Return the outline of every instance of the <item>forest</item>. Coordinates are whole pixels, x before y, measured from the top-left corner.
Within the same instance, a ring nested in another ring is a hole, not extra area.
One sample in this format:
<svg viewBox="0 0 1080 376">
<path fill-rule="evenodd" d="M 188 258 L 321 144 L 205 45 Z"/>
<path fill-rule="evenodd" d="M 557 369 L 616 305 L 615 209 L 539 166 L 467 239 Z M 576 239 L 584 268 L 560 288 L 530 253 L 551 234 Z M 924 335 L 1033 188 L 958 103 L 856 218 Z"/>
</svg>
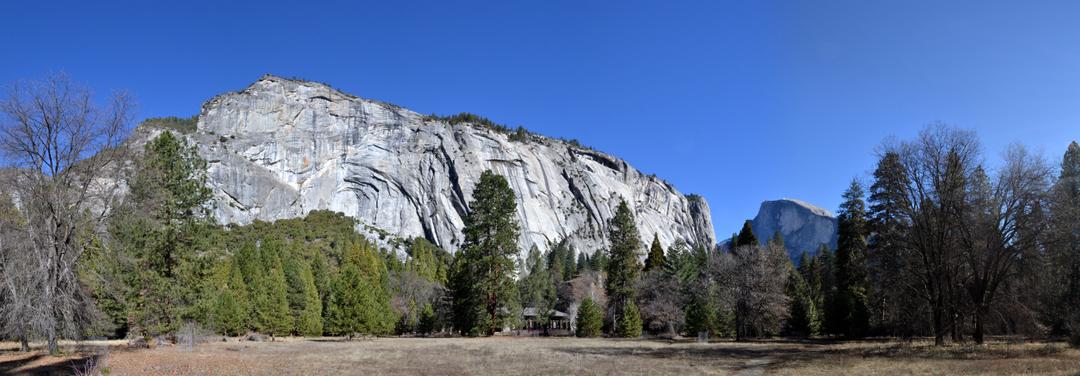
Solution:
<svg viewBox="0 0 1080 376">
<path fill-rule="evenodd" d="M 0 337 L 18 341 L 26 351 L 31 341 L 43 341 L 56 354 L 59 340 L 103 337 L 167 343 L 192 327 L 226 336 L 487 336 L 520 326 L 523 309 L 533 307 L 542 326 L 557 311 L 569 313 L 580 337 L 718 337 L 739 340 L 772 337 L 855 339 L 870 337 L 932 337 L 936 345 L 970 341 L 982 344 L 991 334 L 1064 339 L 1080 346 L 1080 220 L 1080 145 L 1073 141 L 1058 164 L 1017 145 L 1001 152 L 1001 160 L 988 163 L 975 132 L 944 125 L 929 125 L 915 139 L 883 143 L 868 183 L 853 178 L 838 212 L 839 240 L 836 249 L 822 248 L 797 260 L 789 259 L 780 234 L 754 234 L 748 223 L 733 235 L 729 246 L 676 243 L 664 249 L 656 235 L 638 232 L 631 203 L 621 202 L 608 222 L 607 249 L 590 254 L 573 249 L 566 240 L 521 252 L 515 193 L 503 177 L 486 170 L 473 189 L 460 250 L 452 255 L 422 238 L 403 240 L 403 252 L 380 248 L 356 232 L 359 222 L 340 213 L 313 210 L 303 218 L 222 226 L 212 217 L 212 192 L 206 183 L 207 163 L 182 136 L 165 129 L 141 146 L 126 142 L 124 127 L 130 121 L 129 100 L 121 94 L 104 108 L 93 105 L 87 92 L 62 79 L 52 79 L 18 93 L 0 104 L 9 121 L 2 124 L 0 146 L 9 165 L 0 174 Z"/>
</svg>

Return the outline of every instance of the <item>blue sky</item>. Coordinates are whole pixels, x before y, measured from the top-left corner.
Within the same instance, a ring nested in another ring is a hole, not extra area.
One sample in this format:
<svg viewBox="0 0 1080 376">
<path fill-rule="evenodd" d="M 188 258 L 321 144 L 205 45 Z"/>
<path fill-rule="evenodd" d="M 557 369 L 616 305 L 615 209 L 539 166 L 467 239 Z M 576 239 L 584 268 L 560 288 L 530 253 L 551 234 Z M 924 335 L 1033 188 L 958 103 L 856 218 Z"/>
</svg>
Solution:
<svg viewBox="0 0 1080 376">
<path fill-rule="evenodd" d="M 835 211 L 842 191 L 853 177 L 866 180 L 875 162 L 875 148 L 885 137 L 912 138 L 926 123 L 943 122 L 978 131 L 991 166 L 1008 144 L 1021 141 L 1057 163 L 1068 142 L 1080 137 L 1080 2 L 894 1 L 691 1 L 397 2 L 294 4 L 269 2 L 113 2 L 0 2 L 0 82 L 39 77 L 61 70 L 103 93 L 125 88 L 137 97 L 140 117 L 196 114 L 202 102 L 221 92 L 242 88 L 266 72 L 327 82 L 350 93 L 395 103 L 423 113 L 474 112 L 510 125 L 522 125 L 541 134 L 571 138 L 626 159 L 646 173 L 656 173 L 687 193 L 699 193 L 709 200 L 718 236 L 725 237 L 754 215 L 761 200 L 796 197 Z"/>
</svg>

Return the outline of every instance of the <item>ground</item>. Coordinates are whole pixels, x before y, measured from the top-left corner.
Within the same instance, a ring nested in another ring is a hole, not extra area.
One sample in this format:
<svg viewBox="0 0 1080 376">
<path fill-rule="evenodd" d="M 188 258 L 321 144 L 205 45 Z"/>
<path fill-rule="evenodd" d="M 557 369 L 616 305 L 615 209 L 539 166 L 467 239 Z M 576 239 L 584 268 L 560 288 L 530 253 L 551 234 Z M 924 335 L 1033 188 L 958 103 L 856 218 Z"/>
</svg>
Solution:
<svg viewBox="0 0 1080 376">
<path fill-rule="evenodd" d="M 834 343 L 823 341 L 762 341 L 746 343 L 723 342 L 699 343 L 689 341 L 495 337 L 491 338 L 382 338 L 347 340 L 336 338 L 299 339 L 291 338 L 270 342 L 252 342 L 218 338 L 195 346 L 161 346 L 151 349 L 129 349 L 120 342 L 84 342 L 67 344 L 62 358 L 37 353 L 16 353 L 14 344 L 0 344 L 0 374 L 79 374 L 90 360 L 107 369 L 108 375 L 306 375 L 315 374 L 414 375 L 731 375 L 821 375 L 876 374 L 892 376 L 910 374 L 1025 374 L 1080 375 L 1080 350 L 1069 349 L 1062 343 L 1019 343 L 1000 340 L 985 346 L 959 345 L 936 349 L 926 342 L 869 341 Z"/>
</svg>

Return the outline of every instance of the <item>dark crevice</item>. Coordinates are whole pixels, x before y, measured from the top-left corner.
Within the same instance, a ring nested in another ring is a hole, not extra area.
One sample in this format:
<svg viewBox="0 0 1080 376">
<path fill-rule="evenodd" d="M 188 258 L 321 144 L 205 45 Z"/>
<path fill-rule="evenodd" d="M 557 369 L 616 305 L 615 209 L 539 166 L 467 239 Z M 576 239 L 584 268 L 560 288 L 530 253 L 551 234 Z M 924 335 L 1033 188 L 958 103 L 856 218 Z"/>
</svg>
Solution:
<svg viewBox="0 0 1080 376">
<path fill-rule="evenodd" d="M 624 164 L 606 155 L 592 151 L 569 148 L 571 155 L 581 155 L 589 158 L 604 166 L 616 171 L 624 171 Z"/>
<path fill-rule="evenodd" d="M 440 145 L 439 149 L 446 165 L 453 194 L 451 202 L 455 210 L 458 214 L 460 218 L 464 218 L 468 214 L 468 209 L 463 191 L 460 184 L 460 178 L 453 160 L 449 155 L 444 146 L 440 141 Z M 443 137 L 439 136 L 441 142 Z"/>
<path fill-rule="evenodd" d="M 561 171 L 561 175 L 567 182 L 570 190 L 576 201 L 580 203 L 589 217 L 590 221 L 594 222 L 599 225 L 598 219 L 594 216 L 592 211 L 583 193 L 575 184 L 573 180 L 568 175 L 566 170 Z"/>
</svg>

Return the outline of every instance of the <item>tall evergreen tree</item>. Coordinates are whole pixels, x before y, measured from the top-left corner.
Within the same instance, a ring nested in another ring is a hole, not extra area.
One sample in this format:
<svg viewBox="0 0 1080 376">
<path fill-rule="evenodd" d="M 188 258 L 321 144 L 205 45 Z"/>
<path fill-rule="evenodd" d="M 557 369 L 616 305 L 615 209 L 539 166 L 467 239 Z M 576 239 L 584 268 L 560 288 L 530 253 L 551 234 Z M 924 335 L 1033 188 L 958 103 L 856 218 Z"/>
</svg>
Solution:
<svg viewBox="0 0 1080 376">
<path fill-rule="evenodd" d="M 865 256 L 867 245 L 868 228 L 865 204 L 862 198 L 864 194 L 861 184 L 853 180 L 843 195 L 843 200 L 838 217 L 839 228 L 838 233 L 838 244 L 835 261 L 836 266 L 835 271 L 837 294 L 831 313 L 845 336 L 856 338 L 864 336 L 868 332 L 869 322 L 869 314 L 866 289 L 866 269 Z"/>
<path fill-rule="evenodd" d="M 823 260 L 830 259 L 830 252 L 827 245 L 821 244 L 815 256 L 811 257 L 808 262 L 800 263 L 799 271 L 802 276 L 807 288 L 807 296 L 810 301 L 810 306 L 814 310 L 808 314 L 812 319 L 810 326 L 813 334 L 819 334 L 823 331 L 825 311 L 825 296 L 823 284 L 825 284 Z"/>
<path fill-rule="evenodd" d="M 326 310 L 326 331 L 332 334 L 352 336 L 358 334 L 384 334 L 392 332 L 396 319 L 390 304 L 388 273 L 382 257 L 370 244 L 354 244 L 345 254 L 341 269 L 333 284 L 332 295 Z"/>
<path fill-rule="evenodd" d="M 255 300 L 258 316 L 259 325 L 264 332 L 272 336 L 286 335 L 293 331 L 293 321 L 290 313 L 288 299 L 288 289 L 283 266 L 280 255 L 281 251 L 280 245 L 275 241 L 266 241 L 259 246 L 259 251 L 262 266 L 267 269 L 260 271 L 265 274 L 261 288 Z"/>
<path fill-rule="evenodd" d="M 285 266 L 285 273 L 288 289 L 288 303 L 294 326 L 292 332 L 299 335 L 314 336 L 322 334 L 322 303 L 317 290 L 311 268 L 306 261 L 294 252 L 289 252 Z"/>
<path fill-rule="evenodd" d="M 664 250 L 659 241 L 658 236 L 655 232 L 654 237 L 647 257 L 645 263 L 644 272 L 648 272 L 654 268 L 659 268 L 664 266 L 666 262 Z"/>
<path fill-rule="evenodd" d="M 193 318 L 197 313 L 183 307 L 193 307 L 200 298 L 199 283 L 211 272 L 199 258 L 207 255 L 197 251 L 201 231 L 208 223 L 207 203 L 212 195 L 206 186 L 205 161 L 197 155 L 193 147 L 166 130 L 144 146 L 143 156 L 137 160 L 136 172 L 128 181 L 131 197 L 123 206 L 119 207 L 110 224 L 110 233 L 114 239 L 111 259 L 118 263 L 127 263 L 118 275 L 105 276 L 114 280 L 114 284 L 125 286 L 126 315 L 130 325 L 144 336 L 164 335 L 175 331 L 180 320 Z"/>
<path fill-rule="evenodd" d="M 453 291 L 454 319 L 457 330 L 474 335 L 491 335 L 509 319 L 511 308 L 516 302 L 514 257 L 518 254 L 517 240 L 519 233 L 519 226 L 514 216 L 516 211 L 515 193 L 504 178 L 488 170 L 483 172 L 473 192 L 469 213 L 465 219 L 464 242 L 455 261 L 451 287 Z"/>
<path fill-rule="evenodd" d="M 636 298 L 635 289 L 641 268 L 638 259 L 641 243 L 633 214 L 625 201 L 621 199 L 614 216 L 610 221 L 608 239 L 610 245 L 605 288 L 608 299 L 608 314 L 612 323 L 611 327 L 615 335 L 628 334 L 633 334 L 633 332 L 622 330 L 628 326 L 620 326 L 619 320 L 629 314 L 628 307 Z M 637 319 L 640 326 L 640 315 Z M 641 335 L 639 326 L 637 333 Z M 636 306 L 632 308 L 636 311 Z"/>
<path fill-rule="evenodd" d="M 248 296 L 248 290 L 239 267 L 234 259 L 230 258 L 228 262 L 221 264 L 219 268 L 217 289 L 210 319 L 215 330 L 227 335 L 238 335 L 247 330 L 249 325 L 251 308 Z"/>
<path fill-rule="evenodd" d="M 839 288 L 835 278 L 836 274 L 836 254 L 823 245 L 819 250 L 816 256 L 818 268 L 818 274 L 814 277 L 819 277 L 820 285 L 820 292 L 816 299 L 819 303 L 822 323 L 821 330 L 821 334 L 834 335 L 842 335 L 845 331 L 843 318 L 845 317 L 838 312 L 847 312 L 843 309 L 838 307 Z"/>
<path fill-rule="evenodd" d="M 1049 309 L 1049 315 L 1053 318 L 1062 317 L 1061 324 L 1070 334 L 1070 343 L 1080 348 L 1080 310 L 1074 307 L 1080 307 L 1080 144 L 1074 141 L 1068 147 L 1061 164 L 1061 170 L 1059 178 L 1053 189 L 1053 195 L 1050 208 L 1052 229 L 1051 234 L 1052 245 L 1050 259 L 1051 271 L 1055 281 L 1049 288 L 1053 291 L 1047 305 L 1054 308 Z"/>
<path fill-rule="evenodd" d="M 816 311 L 809 287 L 804 278 L 803 274 L 794 269 L 792 264 L 792 272 L 790 272 L 787 285 L 785 291 L 788 297 L 788 307 L 789 315 L 788 320 L 785 325 L 785 331 L 788 335 L 801 336 L 810 336 L 816 334 L 817 330 L 817 319 L 815 316 Z M 805 251 L 800 258 L 800 265 L 804 265 L 809 262 Z"/>
<path fill-rule="evenodd" d="M 870 232 L 874 235 L 869 238 L 866 258 L 869 272 L 869 304 L 873 313 L 873 323 L 886 334 L 899 335 L 909 332 L 903 328 L 911 327 L 909 318 L 914 316 L 915 312 L 904 312 L 914 306 L 914 300 L 906 289 L 902 288 L 905 271 L 910 269 L 906 266 L 903 250 L 904 235 L 907 225 L 903 218 L 904 208 L 908 203 L 906 188 L 908 184 L 905 169 L 897 152 L 888 152 L 881 157 L 873 174 L 874 181 L 870 188 L 869 204 Z"/>
<path fill-rule="evenodd" d="M 751 221 L 747 220 L 744 223 L 742 228 L 735 239 L 732 249 L 737 249 L 741 247 L 746 246 L 760 245 L 760 244 L 753 231 Z"/>
</svg>

